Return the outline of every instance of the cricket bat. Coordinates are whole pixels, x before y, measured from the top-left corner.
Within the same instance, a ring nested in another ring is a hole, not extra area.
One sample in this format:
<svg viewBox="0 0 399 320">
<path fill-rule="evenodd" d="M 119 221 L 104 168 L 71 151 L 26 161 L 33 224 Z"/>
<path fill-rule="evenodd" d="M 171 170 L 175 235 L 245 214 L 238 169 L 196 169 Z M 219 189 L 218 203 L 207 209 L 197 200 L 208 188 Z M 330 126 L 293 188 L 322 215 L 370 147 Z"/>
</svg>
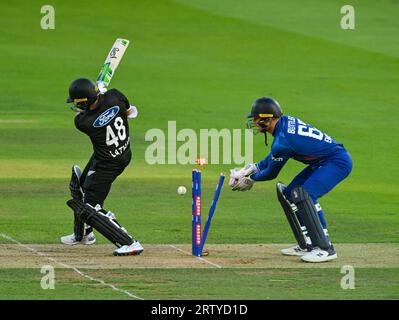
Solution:
<svg viewBox="0 0 399 320">
<path fill-rule="evenodd" d="M 102 93 L 106 91 L 109 84 L 128 46 L 130 41 L 126 39 L 117 38 L 113 45 L 102 67 L 96 82 L 99 88 Z"/>
</svg>

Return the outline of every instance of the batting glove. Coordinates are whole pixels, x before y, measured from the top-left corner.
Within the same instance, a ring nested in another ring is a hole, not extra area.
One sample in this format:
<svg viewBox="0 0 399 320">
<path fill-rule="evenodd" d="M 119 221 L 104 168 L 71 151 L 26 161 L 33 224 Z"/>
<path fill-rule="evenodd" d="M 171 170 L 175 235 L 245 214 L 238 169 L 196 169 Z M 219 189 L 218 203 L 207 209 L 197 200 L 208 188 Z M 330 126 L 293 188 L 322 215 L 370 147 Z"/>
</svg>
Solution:
<svg viewBox="0 0 399 320">
<path fill-rule="evenodd" d="M 128 118 L 136 118 L 138 115 L 138 111 L 136 107 L 132 105 L 129 106 L 131 107 L 127 110 Z"/>
</svg>

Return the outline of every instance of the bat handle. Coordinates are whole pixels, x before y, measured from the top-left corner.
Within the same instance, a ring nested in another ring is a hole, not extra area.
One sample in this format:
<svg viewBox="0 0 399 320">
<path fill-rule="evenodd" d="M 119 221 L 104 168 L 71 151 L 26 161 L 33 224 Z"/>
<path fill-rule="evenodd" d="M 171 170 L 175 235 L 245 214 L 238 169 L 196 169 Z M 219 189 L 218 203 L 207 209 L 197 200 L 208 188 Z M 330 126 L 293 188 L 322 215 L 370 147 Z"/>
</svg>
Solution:
<svg viewBox="0 0 399 320">
<path fill-rule="evenodd" d="M 102 81 L 97 81 L 97 86 L 100 92 L 101 93 L 105 93 L 107 90 L 105 83 Z"/>
</svg>

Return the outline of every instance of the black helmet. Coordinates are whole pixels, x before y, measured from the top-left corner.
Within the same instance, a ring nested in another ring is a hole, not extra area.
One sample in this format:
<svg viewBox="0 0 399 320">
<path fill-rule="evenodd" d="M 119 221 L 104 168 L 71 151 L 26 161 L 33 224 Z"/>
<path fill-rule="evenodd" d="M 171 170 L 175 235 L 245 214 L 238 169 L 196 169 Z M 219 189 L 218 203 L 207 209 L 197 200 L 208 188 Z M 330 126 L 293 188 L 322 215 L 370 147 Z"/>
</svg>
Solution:
<svg viewBox="0 0 399 320">
<path fill-rule="evenodd" d="M 67 103 L 74 103 L 75 106 L 80 109 L 83 109 L 92 104 L 96 101 L 99 91 L 97 85 L 92 81 L 86 78 L 81 78 L 74 80 L 71 84 L 69 88 L 69 96 L 67 99 Z"/>
<path fill-rule="evenodd" d="M 281 108 L 278 102 L 272 98 L 264 97 L 263 97 L 256 100 L 255 101 L 252 106 L 251 113 L 246 117 L 251 118 L 257 117 L 262 118 L 279 118 L 281 117 L 283 113 Z"/>
<path fill-rule="evenodd" d="M 263 97 L 256 100 L 252 105 L 251 112 L 247 117 L 252 119 L 247 120 L 247 128 L 251 130 L 255 134 L 260 133 L 258 132 L 264 133 L 266 146 L 268 145 L 267 140 L 267 135 L 266 133 L 269 127 L 270 123 L 273 118 L 280 118 L 283 113 L 281 108 L 278 102 L 272 98 Z M 256 120 L 253 118 L 259 118 Z"/>
</svg>

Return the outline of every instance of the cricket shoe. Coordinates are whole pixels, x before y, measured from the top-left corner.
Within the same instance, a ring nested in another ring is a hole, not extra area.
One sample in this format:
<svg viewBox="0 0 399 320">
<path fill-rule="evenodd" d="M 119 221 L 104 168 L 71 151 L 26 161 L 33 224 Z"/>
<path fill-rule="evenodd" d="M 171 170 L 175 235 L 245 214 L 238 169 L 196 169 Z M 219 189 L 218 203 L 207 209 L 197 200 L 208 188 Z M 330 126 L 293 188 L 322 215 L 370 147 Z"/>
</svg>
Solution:
<svg viewBox="0 0 399 320">
<path fill-rule="evenodd" d="M 90 232 L 90 233 L 84 236 L 80 242 L 76 240 L 75 234 L 74 233 L 70 235 L 64 236 L 60 238 L 62 243 L 68 245 L 75 245 L 77 244 L 90 245 L 94 244 L 96 242 L 96 238 L 93 232 Z"/>
<path fill-rule="evenodd" d="M 306 254 L 301 257 L 301 260 L 305 262 L 317 263 L 330 261 L 336 259 L 337 259 L 337 254 L 332 244 L 331 246 L 327 251 L 316 247 L 310 252 Z"/>
<path fill-rule="evenodd" d="M 114 256 L 120 256 L 137 255 L 141 254 L 144 250 L 143 246 L 137 241 L 135 239 L 134 242 L 130 245 L 125 245 L 115 250 L 113 253 Z"/>
<path fill-rule="evenodd" d="M 296 245 L 291 247 L 283 249 L 281 251 L 282 254 L 288 256 L 302 256 L 310 252 L 306 249 L 303 249 L 298 246 L 300 245 Z"/>
</svg>

